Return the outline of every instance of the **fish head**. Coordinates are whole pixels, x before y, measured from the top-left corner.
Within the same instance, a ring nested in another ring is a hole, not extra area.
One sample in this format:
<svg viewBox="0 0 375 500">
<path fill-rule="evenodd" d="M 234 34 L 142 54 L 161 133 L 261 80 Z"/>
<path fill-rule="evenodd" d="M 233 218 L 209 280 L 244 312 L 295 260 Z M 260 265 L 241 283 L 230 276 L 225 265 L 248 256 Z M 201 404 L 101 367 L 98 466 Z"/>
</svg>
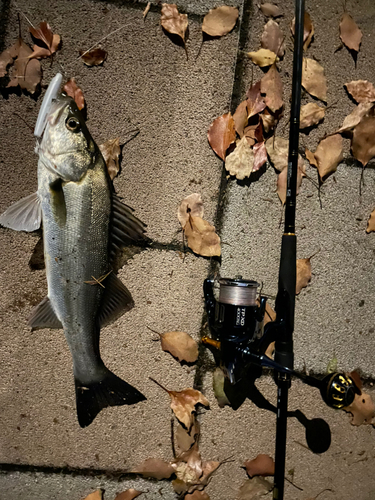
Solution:
<svg viewBox="0 0 375 500">
<path fill-rule="evenodd" d="M 62 94 L 52 101 L 48 114 L 46 122 L 46 126 L 37 152 L 46 168 L 54 173 L 64 181 L 72 181 L 76 182 L 82 179 L 88 170 L 94 166 L 99 150 L 88 130 L 84 119 L 75 102 L 72 98 Z"/>
</svg>

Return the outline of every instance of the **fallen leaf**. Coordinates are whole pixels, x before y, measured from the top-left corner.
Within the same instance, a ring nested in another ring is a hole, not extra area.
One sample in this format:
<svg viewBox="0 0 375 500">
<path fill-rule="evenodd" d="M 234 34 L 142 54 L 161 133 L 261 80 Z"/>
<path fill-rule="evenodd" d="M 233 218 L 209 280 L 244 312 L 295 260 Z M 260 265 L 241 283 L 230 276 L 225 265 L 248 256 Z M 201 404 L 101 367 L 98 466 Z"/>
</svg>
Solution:
<svg viewBox="0 0 375 500">
<path fill-rule="evenodd" d="M 265 67 L 273 65 L 273 64 L 279 60 L 279 59 L 275 53 L 270 50 L 263 48 L 262 48 L 255 52 L 250 52 L 249 51 L 248 56 L 252 61 L 252 62 L 260 67 Z"/>
<path fill-rule="evenodd" d="M 211 476 L 218 468 L 222 463 L 223 462 L 215 461 L 208 461 L 202 463 L 202 476 L 200 480 L 200 484 L 207 485 Z"/>
<path fill-rule="evenodd" d="M 277 120 L 275 116 L 269 112 L 270 111 L 266 109 L 259 115 L 262 121 L 264 131 L 267 135 L 271 130 L 273 130 L 277 122 Z"/>
<path fill-rule="evenodd" d="M 372 83 L 366 80 L 359 80 L 357 81 L 353 81 L 345 84 L 346 89 L 357 103 L 368 102 L 375 102 L 375 89 Z"/>
<path fill-rule="evenodd" d="M 269 20 L 264 27 L 264 30 L 261 39 L 261 47 L 269 50 L 280 58 L 284 56 L 285 52 L 284 35 L 283 35 L 279 25 L 274 20 Z"/>
<path fill-rule="evenodd" d="M 171 464 L 161 459 L 155 458 L 150 458 L 138 465 L 129 472 L 133 473 L 140 474 L 145 477 L 149 477 L 154 478 L 159 480 L 164 479 L 168 479 L 174 473 L 174 469 Z"/>
<path fill-rule="evenodd" d="M 265 312 L 264 319 L 264 323 L 263 321 L 264 326 L 268 323 L 276 320 L 276 313 L 269 304 L 270 303 L 266 302 Z"/>
<path fill-rule="evenodd" d="M 199 480 L 202 475 L 203 471 L 202 466 L 202 461 L 197 442 L 195 442 L 192 448 L 187 451 L 183 453 L 178 457 L 175 460 L 171 465 L 172 465 L 177 478 L 185 483 L 189 489 L 190 486 L 199 483 Z"/>
<path fill-rule="evenodd" d="M 161 346 L 163 350 L 170 353 L 181 362 L 181 361 L 185 361 L 189 363 L 192 363 L 196 361 L 198 357 L 198 345 L 196 341 L 188 334 L 184 332 L 176 331 L 171 331 L 161 335 Z"/>
<path fill-rule="evenodd" d="M 360 46 L 362 38 L 362 33 L 353 19 L 347 12 L 344 12 L 340 24 L 340 37 L 345 46 L 350 50 L 357 52 L 359 51 Z"/>
<path fill-rule="evenodd" d="M 119 161 L 119 157 L 121 153 L 121 150 L 119 142 L 119 138 L 114 139 L 110 139 L 98 146 L 102 154 L 106 164 L 108 173 L 112 181 L 116 177 L 120 169 Z"/>
<path fill-rule="evenodd" d="M 275 344 L 275 340 L 274 342 L 271 342 L 267 348 L 264 354 L 271 359 L 274 359 Z"/>
<path fill-rule="evenodd" d="M 275 17 L 273 18 L 279 17 L 283 15 L 279 7 L 276 5 L 269 3 L 264 3 L 259 6 L 260 9 L 264 15 L 270 17 Z"/>
<path fill-rule="evenodd" d="M 236 136 L 235 123 L 233 118 L 230 112 L 215 119 L 211 124 L 208 131 L 208 141 L 211 147 L 218 156 L 225 162 L 226 152 L 228 148 L 235 140 Z"/>
<path fill-rule="evenodd" d="M 338 360 L 336 356 L 334 356 L 328 363 L 326 372 L 327 374 L 336 373 L 338 369 Z"/>
<path fill-rule="evenodd" d="M 251 125 L 246 127 L 244 130 L 244 136 L 248 142 L 249 144 L 249 146 L 253 146 L 256 142 L 256 138 L 255 137 L 258 124 L 254 124 L 256 125 Z"/>
<path fill-rule="evenodd" d="M 355 394 L 355 397 L 353 403 L 347 407 L 343 408 L 346 412 L 352 413 L 352 417 L 351 424 L 357 426 L 364 424 L 372 424 L 372 421 L 375 416 L 375 406 L 370 395 L 363 392 L 361 395 Z"/>
<path fill-rule="evenodd" d="M 176 4 L 171 4 L 163 3 L 161 11 L 161 25 L 168 33 L 173 34 L 179 36 L 182 40 L 186 51 L 185 36 L 188 25 L 188 18 L 187 14 L 179 14 Z"/>
<path fill-rule="evenodd" d="M 179 221 L 183 228 L 188 221 L 190 215 L 194 216 L 203 217 L 204 212 L 203 203 L 201 195 L 197 193 L 193 193 L 182 200 L 179 206 L 177 215 Z"/>
<path fill-rule="evenodd" d="M 286 201 L 287 186 L 288 170 L 289 169 L 285 168 L 278 174 L 277 183 L 277 193 L 281 202 L 284 205 Z M 298 166 L 297 177 L 297 189 L 296 194 L 299 194 L 299 190 L 301 186 L 303 177 L 305 177 L 305 165 L 301 166 L 303 167 Z"/>
<path fill-rule="evenodd" d="M 308 128 L 317 124 L 322 121 L 325 115 L 325 108 L 320 107 L 317 103 L 309 103 L 308 104 L 301 106 L 300 115 L 300 129 Z"/>
<path fill-rule="evenodd" d="M 104 490 L 100 489 L 99 489 L 94 492 L 89 494 L 84 500 L 103 500 L 103 496 Z"/>
<path fill-rule="evenodd" d="M 221 254 L 220 238 L 215 231 L 215 227 L 211 225 L 206 221 L 200 217 L 190 216 L 188 221 L 184 227 L 184 233 L 187 239 L 188 246 L 196 254 L 207 257 L 220 256 Z"/>
<path fill-rule="evenodd" d="M 246 135 L 239 142 L 238 140 L 236 147 L 233 152 L 229 154 L 226 158 L 225 165 L 226 170 L 233 176 L 240 180 L 244 179 L 245 177 L 249 177 L 253 170 L 254 162 L 254 153 L 249 144 Z"/>
<path fill-rule="evenodd" d="M 311 165 L 317 168 L 318 166 L 317 160 L 316 159 L 314 153 L 313 153 L 307 148 L 305 148 L 305 154 L 307 159 Z"/>
<path fill-rule="evenodd" d="M 188 451 L 197 439 L 200 433 L 200 429 L 199 422 L 195 419 L 193 424 L 189 432 L 185 428 L 185 427 L 178 423 L 177 428 L 175 434 L 176 443 L 179 449 L 183 452 Z"/>
<path fill-rule="evenodd" d="M 308 58 L 303 58 L 302 75 L 302 85 L 307 92 L 321 100 L 325 102 L 327 101 L 327 85 L 323 67 L 316 61 Z"/>
<path fill-rule="evenodd" d="M 213 373 L 213 391 L 218 404 L 221 409 L 226 405 L 230 406 L 231 404 L 226 395 L 224 390 L 225 376 L 223 370 L 218 366 Z"/>
<path fill-rule="evenodd" d="M 251 477 L 256 476 L 273 476 L 275 472 L 275 463 L 273 459 L 269 456 L 265 454 L 259 454 L 255 459 L 248 461 L 244 463 L 246 470 L 247 474 Z"/>
<path fill-rule="evenodd" d="M 358 105 L 344 120 L 343 124 L 340 129 L 334 132 L 331 135 L 338 133 L 343 133 L 348 131 L 352 129 L 357 126 L 365 115 L 373 108 L 374 104 L 370 102 L 363 102 Z"/>
<path fill-rule="evenodd" d="M 259 81 L 253 85 L 249 89 L 246 94 L 247 98 L 247 117 L 248 119 L 260 113 L 266 109 L 266 105 L 262 96 L 261 95 L 261 81 Z"/>
<path fill-rule="evenodd" d="M 183 481 L 179 479 L 176 479 L 172 481 L 172 485 L 175 492 L 180 495 L 188 491 L 188 485 Z"/>
<path fill-rule="evenodd" d="M 355 158 L 361 162 L 363 166 L 366 166 L 369 161 L 375 156 L 375 116 L 364 116 L 357 126 L 354 128 L 351 147 L 352 153 Z"/>
<path fill-rule="evenodd" d="M 240 102 L 234 114 L 233 115 L 233 119 L 235 123 L 235 128 L 238 135 L 242 138 L 244 134 L 244 129 L 247 125 L 248 121 L 248 119 L 247 100 Z"/>
<path fill-rule="evenodd" d="M 12 69 L 11 79 L 7 86 L 8 87 L 15 87 L 19 85 L 21 89 L 24 89 L 31 93 L 35 92 L 37 86 L 40 82 L 42 77 L 42 72 L 40 62 L 34 59 L 30 59 L 32 51 L 28 45 L 20 38 L 18 41 L 10 50 L 14 49 L 13 52 L 17 58 Z"/>
<path fill-rule="evenodd" d="M 283 93 L 283 87 L 281 79 L 279 73 L 277 69 L 276 64 L 273 64 L 266 74 L 265 74 L 261 80 L 261 93 L 266 95 L 264 99 L 267 107 L 274 113 L 278 111 L 283 105 L 283 101 L 282 97 Z"/>
<path fill-rule="evenodd" d="M 357 371 L 353 371 L 349 373 L 349 376 L 353 381 L 357 388 L 358 388 L 360 392 L 362 388 L 362 381 L 360 375 Z M 335 371 L 337 371 L 336 369 Z"/>
<path fill-rule="evenodd" d="M 85 65 L 90 67 L 95 66 L 101 65 L 105 60 L 107 57 L 107 53 L 104 49 L 98 48 L 94 48 L 94 49 L 84 52 L 86 51 L 80 51 L 81 58 Z"/>
<path fill-rule="evenodd" d="M 366 233 L 375 232 L 375 208 L 370 215 L 370 217 L 367 224 Z"/>
<path fill-rule="evenodd" d="M 304 50 L 306 50 L 310 44 L 314 34 L 314 27 L 310 16 L 306 11 L 304 14 L 304 29 L 303 40 L 304 44 L 303 46 Z M 291 31 L 293 36 L 295 36 L 295 18 L 294 18 L 291 25 Z"/>
<path fill-rule="evenodd" d="M 134 489 L 132 488 L 129 489 L 117 495 L 114 500 L 132 500 L 142 494 L 142 492 Z"/>
<path fill-rule="evenodd" d="M 30 27 L 29 29 L 34 38 L 35 38 L 45 46 L 34 45 L 32 55 L 31 53 L 30 58 L 41 58 L 48 57 L 55 53 L 59 46 L 61 39 L 59 35 L 53 34 L 51 28 L 47 22 L 44 21 L 40 23 L 38 28 Z"/>
<path fill-rule="evenodd" d="M 288 165 L 289 141 L 283 138 L 274 136 L 269 138 L 266 142 L 266 147 L 268 155 L 274 167 L 277 171 L 282 172 Z M 301 155 L 299 153 L 298 158 L 298 165 L 299 169 L 304 170 L 304 161 Z"/>
<path fill-rule="evenodd" d="M 64 85 L 63 90 L 66 94 L 74 99 L 76 103 L 79 110 L 83 109 L 85 105 L 85 102 L 83 93 L 82 89 L 78 86 L 75 80 L 75 78 L 72 78 Z"/>
<path fill-rule="evenodd" d="M 311 257 L 303 259 L 297 259 L 296 264 L 296 296 L 301 292 L 302 288 L 305 288 L 311 280 L 312 275 L 311 274 Z"/>
<path fill-rule="evenodd" d="M 185 495 L 184 500 L 210 500 L 210 498 L 207 493 L 206 493 L 203 491 L 195 490 L 193 493 Z"/>
<path fill-rule="evenodd" d="M 253 146 L 254 157 L 253 172 L 257 171 L 266 163 L 267 159 L 267 150 L 265 146 L 265 142 L 263 141 L 258 143 Z"/>
<path fill-rule="evenodd" d="M 239 14 L 238 8 L 233 7 L 224 5 L 219 7 L 209 10 L 208 14 L 204 17 L 202 27 L 202 31 L 210 36 L 214 37 L 218 37 L 223 36 L 227 34 L 233 29 L 236 24 Z"/>
<path fill-rule="evenodd" d="M 314 154 L 320 179 L 323 181 L 331 174 L 336 171 L 338 164 L 342 161 L 343 157 L 343 144 L 342 137 L 338 134 L 327 137 L 320 141 Z"/>
<path fill-rule="evenodd" d="M 3 51 L 0 55 L 0 77 L 4 77 L 6 74 L 8 65 L 12 63 L 13 62 L 13 58 L 11 54 L 9 49 Z"/>
<path fill-rule="evenodd" d="M 143 12 L 143 19 L 145 19 L 151 7 L 151 2 L 148 2 Z"/>
<path fill-rule="evenodd" d="M 244 484 L 240 488 L 239 493 L 238 500 L 254 500 L 266 494 L 273 489 L 273 485 L 265 479 L 261 477 L 254 477 L 254 478 L 246 480 Z"/>
</svg>

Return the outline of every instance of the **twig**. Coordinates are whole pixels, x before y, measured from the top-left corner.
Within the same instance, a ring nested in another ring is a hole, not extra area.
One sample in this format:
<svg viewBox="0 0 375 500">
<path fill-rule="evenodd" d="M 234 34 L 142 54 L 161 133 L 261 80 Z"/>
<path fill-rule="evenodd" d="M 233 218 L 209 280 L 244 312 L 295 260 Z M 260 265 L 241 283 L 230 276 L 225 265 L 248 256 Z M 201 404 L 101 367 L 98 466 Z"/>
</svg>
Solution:
<svg viewBox="0 0 375 500">
<path fill-rule="evenodd" d="M 294 484 L 292 481 L 285 476 L 285 480 L 287 481 L 293 486 L 300 491 L 303 491 L 303 489 Z"/>
<path fill-rule="evenodd" d="M 124 24 L 118 28 L 102 38 L 97 42 L 93 45 L 87 50 L 81 54 L 80 55 L 77 59 L 78 60 L 81 58 L 90 51 L 103 41 L 107 39 L 110 36 L 114 34 L 127 26 L 129 24 Z"/>
</svg>

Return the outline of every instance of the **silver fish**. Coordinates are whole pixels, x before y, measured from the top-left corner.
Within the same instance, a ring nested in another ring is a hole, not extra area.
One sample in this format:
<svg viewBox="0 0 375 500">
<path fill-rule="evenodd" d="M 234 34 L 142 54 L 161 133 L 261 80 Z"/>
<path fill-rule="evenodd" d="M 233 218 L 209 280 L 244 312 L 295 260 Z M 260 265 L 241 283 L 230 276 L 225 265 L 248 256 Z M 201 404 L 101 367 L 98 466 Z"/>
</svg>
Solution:
<svg viewBox="0 0 375 500">
<path fill-rule="evenodd" d="M 108 370 L 101 359 L 99 347 L 99 333 L 101 328 L 133 306 L 131 294 L 113 272 L 112 266 L 117 250 L 127 243 L 141 241 L 144 237 L 145 225 L 134 216 L 131 209 L 122 203 L 115 194 L 101 152 L 89 133 L 84 120 L 73 99 L 61 94 L 52 101 L 46 114 L 45 129 L 37 149 L 39 155 L 38 170 L 38 191 L 9 207 L 0 217 L 0 225 L 17 230 L 32 231 L 43 225 L 44 251 L 48 288 L 48 295 L 34 310 L 29 319 L 30 328 L 63 328 L 73 360 L 78 421 L 82 428 L 88 426 L 100 411 L 107 406 L 133 404 L 146 399 L 140 392 Z"/>
</svg>

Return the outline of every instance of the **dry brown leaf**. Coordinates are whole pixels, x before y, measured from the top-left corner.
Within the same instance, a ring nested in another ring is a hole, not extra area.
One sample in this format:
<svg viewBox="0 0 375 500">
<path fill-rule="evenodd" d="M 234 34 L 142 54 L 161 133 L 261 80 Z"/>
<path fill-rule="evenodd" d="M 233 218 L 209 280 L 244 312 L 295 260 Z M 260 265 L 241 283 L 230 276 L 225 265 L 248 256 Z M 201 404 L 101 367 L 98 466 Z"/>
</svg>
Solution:
<svg viewBox="0 0 375 500">
<path fill-rule="evenodd" d="M 303 58 L 302 75 L 302 85 L 307 92 L 321 100 L 325 102 L 327 101 L 327 85 L 323 67 L 316 61 L 308 58 Z"/>
<path fill-rule="evenodd" d="M 285 51 L 284 36 L 281 30 L 279 24 L 272 20 L 269 20 L 264 27 L 264 30 L 261 39 L 261 47 L 269 50 L 275 54 L 280 58 L 284 57 Z"/>
<path fill-rule="evenodd" d="M 260 113 L 265 109 L 266 105 L 262 96 L 261 95 L 261 81 L 258 82 L 251 86 L 246 95 L 247 97 L 247 117 L 250 118 Z"/>
<path fill-rule="evenodd" d="M 250 146 L 253 146 L 256 142 L 255 136 L 256 134 L 256 130 L 258 125 L 249 125 L 251 126 L 247 126 L 244 130 L 244 138 L 245 136 Z"/>
<path fill-rule="evenodd" d="M 307 128 L 317 124 L 322 121 L 325 115 L 325 108 L 320 107 L 317 103 L 309 103 L 308 104 L 301 106 L 300 115 L 300 129 Z"/>
<path fill-rule="evenodd" d="M 110 139 L 101 145 L 98 146 L 102 154 L 106 164 L 108 173 L 112 181 L 116 177 L 120 169 L 119 159 L 120 153 L 121 155 L 121 150 L 119 142 L 119 137 L 114 139 Z"/>
<path fill-rule="evenodd" d="M 247 125 L 248 121 L 248 112 L 247 107 L 248 101 L 246 100 L 239 104 L 233 116 L 233 119 L 235 123 L 235 128 L 238 135 L 242 138 L 244 134 L 244 129 Z"/>
<path fill-rule="evenodd" d="M 171 4 L 163 3 L 161 11 L 161 25 L 168 33 L 173 34 L 179 36 L 182 40 L 186 51 L 185 40 L 185 36 L 188 25 L 188 18 L 187 14 L 179 14 L 176 4 Z"/>
<path fill-rule="evenodd" d="M 287 183 L 288 173 L 288 169 L 284 168 L 278 176 L 277 181 L 277 193 L 281 202 L 284 205 L 286 201 Z M 298 166 L 297 177 L 297 189 L 296 194 L 299 194 L 299 190 L 301 186 L 303 177 L 305 177 L 305 165 L 302 166 Z"/>
<path fill-rule="evenodd" d="M 302 288 L 305 288 L 311 280 L 312 275 L 311 274 L 311 257 L 303 259 L 297 259 L 296 264 L 296 296 L 301 292 Z"/>
<path fill-rule="evenodd" d="M 267 135 L 271 130 L 273 130 L 277 122 L 277 120 L 275 116 L 269 112 L 270 111 L 266 109 L 259 115 L 262 121 L 264 131 Z"/>
<path fill-rule="evenodd" d="M 375 208 L 370 215 L 370 217 L 367 224 L 366 233 L 375 232 Z"/>
<path fill-rule="evenodd" d="M 180 223 L 184 228 L 189 219 L 189 215 L 203 217 L 204 212 L 203 203 L 201 195 L 197 193 L 193 193 L 182 200 L 179 206 L 177 215 Z"/>
<path fill-rule="evenodd" d="M 264 15 L 270 17 L 275 17 L 273 18 L 279 17 L 283 15 L 279 7 L 276 5 L 269 3 L 264 3 L 259 6 L 260 9 Z"/>
<path fill-rule="evenodd" d="M 199 422 L 195 419 L 189 433 L 179 422 L 177 428 L 175 432 L 175 437 L 177 446 L 181 452 L 188 451 L 197 439 L 200 433 L 200 429 Z"/>
<path fill-rule="evenodd" d="M 271 359 L 274 359 L 275 344 L 275 340 L 274 342 L 271 342 L 267 348 L 264 354 Z"/>
<path fill-rule="evenodd" d="M 360 377 L 360 375 L 357 371 L 353 371 L 349 373 L 349 376 L 353 381 L 357 388 L 361 391 L 362 387 L 362 381 Z M 337 370 L 338 369 L 334 370 L 337 371 Z"/>
<path fill-rule="evenodd" d="M 258 143 L 253 146 L 254 158 L 253 172 L 257 171 L 266 163 L 267 159 L 267 150 L 265 146 L 265 142 L 263 141 Z"/>
<path fill-rule="evenodd" d="M 372 83 L 366 80 L 359 80 L 357 81 L 353 81 L 345 84 L 346 89 L 357 103 L 368 102 L 375 102 L 375 89 Z"/>
<path fill-rule="evenodd" d="M 5 76 L 7 72 L 7 66 L 13 62 L 13 58 L 9 49 L 3 51 L 0 55 L 0 78 Z"/>
<path fill-rule="evenodd" d="M 42 72 L 40 62 L 34 59 L 30 59 L 32 51 L 28 45 L 20 38 L 10 50 L 12 57 L 17 57 L 11 72 L 11 79 L 7 86 L 8 87 L 15 87 L 19 85 L 21 88 L 26 90 L 31 93 L 35 92 L 37 86 L 40 82 L 42 77 Z"/>
<path fill-rule="evenodd" d="M 134 489 L 132 488 L 129 489 L 117 495 L 114 500 L 132 500 L 142 494 L 142 492 Z"/>
<path fill-rule="evenodd" d="M 94 492 L 89 494 L 84 500 L 103 500 L 103 496 L 104 490 L 100 489 L 99 489 Z"/>
<path fill-rule="evenodd" d="M 171 464 L 173 468 L 176 475 L 177 479 L 182 481 L 186 484 L 188 489 L 192 485 L 198 484 L 203 472 L 201 455 L 198 448 L 198 444 L 196 441 L 193 446 L 187 451 L 183 453 Z"/>
<path fill-rule="evenodd" d="M 238 498 L 238 500 L 254 500 L 266 494 L 273 489 L 273 485 L 265 479 L 261 477 L 254 477 L 254 478 L 246 480 L 244 484 L 240 488 Z"/>
<path fill-rule="evenodd" d="M 74 99 L 76 103 L 79 110 L 83 109 L 85 105 L 85 102 L 83 93 L 82 89 L 78 86 L 75 80 L 75 78 L 72 78 L 64 85 L 63 90 L 66 94 Z"/>
<path fill-rule="evenodd" d="M 266 147 L 268 155 L 274 167 L 277 171 L 282 172 L 288 165 L 289 140 L 282 138 L 277 136 L 269 138 L 266 142 Z M 301 171 L 304 171 L 304 161 L 301 155 L 299 153 L 298 158 L 298 166 Z"/>
<path fill-rule="evenodd" d="M 317 160 L 316 159 L 314 153 L 313 153 L 307 148 L 305 148 L 305 153 L 306 157 L 310 164 L 311 165 L 317 168 L 318 166 Z"/>
<path fill-rule="evenodd" d="M 360 51 L 359 50 L 362 38 L 362 33 L 353 19 L 347 12 L 344 12 L 340 24 L 340 37 L 342 41 L 347 48 L 356 52 Z"/>
<path fill-rule="evenodd" d="M 365 115 L 370 111 L 374 104 L 370 102 L 365 102 L 359 104 L 344 120 L 343 124 L 340 129 L 334 132 L 331 135 L 338 133 L 343 133 L 348 131 L 352 129 L 357 126 Z"/>
<path fill-rule="evenodd" d="M 364 394 L 363 390 L 361 395 L 355 394 L 355 397 L 353 403 L 347 407 L 343 408 L 346 411 L 352 413 L 352 417 L 351 424 L 357 426 L 364 424 L 372 424 L 375 416 L 375 406 L 370 395 L 365 393 Z"/>
<path fill-rule="evenodd" d="M 275 463 L 272 457 L 265 454 L 259 454 L 255 459 L 248 461 L 244 463 L 246 470 L 247 474 L 251 477 L 256 476 L 270 476 L 274 475 L 275 471 Z"/>
<path fill-rule="evenodd" d="M 172 485 L 175 492 L 180 495 L 187 492 L 188 488 L 188 485 L 183 481 L 179 479 L 176 479 L 172 481 Z"/>
<path fill-rule="evenodd" d="M 185 495 L 184 500 L 210 500 L 210 498 L 207 493 L 203 491 L 195 490 L 193 493 Z"/>
<path fill-rule="evenodd" d="M 230 406 L 231 404 L 226 395 L 224 389 L 225 377 L 224 373 L 220 367 L 217 367 L 213 374 L 213 391 L 218 404 L 221 409 L 226 405 Z"/>
<path fill-rule="evenodd" d="M 318 146 L 314 154 L 315 159 L 317 163 L 317 167 L 321 181 L 325 180 L 329 175 L 336 171 L 338 164 L 342 161 L 343 157 L 343 144 L 342 137 L 338 134 L 327 137 L 319 142 Z"/>
<path fill-rule="evenodd" d="M 282 97 L 283 93 L 283 87 L 281 79 L 279 73 L 277 69 L 276 64 L 273 64 L 266 74 L 265 74 L 261 80 L 261 93 L 266 95 L 264 99 L 267 107 L 274 113 L 278 111 L 283 105 L 283 101 Z"/>
<path fill-rule="evenodd" d="M 211 124 L 208 131 L 208 140 L 211 147 L 218 156 L 225 162 L 226 152 L 228 148 L 235 140 L 236 136 L 235 123 L 233 118 L 230 112 L 215 119 Z"/>
<path fill-rule="evenodd" d="M 189 363 L 192 363 L 196 361 L 198 357 L 198 345 L 196 341 L 188 334 L 184 332 L 176 331 L 171 331 L 161 335 L 161 346 L 163 350 L 170 353 L 181 362 L 181 361 L 185 361 Z"/>
<path fill-rule="evenodd" d="M 279 60 L 279 59 L 275 53 L 270 50 L 263 48 L 262 48 L 257 51 L 248 53 L 248 57 L 252 60 L 252 62 L 260 67 L 265 67 L 273 65 L 273 64 Z"/>
<path fill-rule="evenodd" d="M 174 473 L 174 469 L 171 464 L 161 459 L 155 458 L 150 458 L 138 465 L 129 472 L 143 475 L 145 477 L 149 477 L 154 478 L 159 480 L 164 479 L 168 479 Z"/>
<path fill-rule="evenodd" d="M 304 47 L 303 45 L 304 50 L 306 50 L 310 44 L 314 34 L 314 27 L 310 16 L 306 11 L 304 14 L 304 32 L 303 37 Z M 294 37 L 295 35 L 295 18 L 294 18 L 291 25 L 291 30 Z"/>
<path fill-rule="evenodd" d="M 202 463 L 202 476 L 199 482 L 203 485 L 207 485 L 211 476 L 218 468 L 221 464 L 223 462 L 215 461 L 208 461 Z"/>
<path fill-rule="evenodd" d="M 85 65 L 90 67 L 95 66 L 101 65 L 105 60 L 107 57 L 107 52 L 103 49 L 99 48 L 95 48 L 87 52 L 81 51 L 80 52 L 81 58 Z"/>
<path fill-rule="evenodd" d="M 366 166 L 369 161 L 375 156 L 375 116 L 364 116 L 358 125 L 354 128 L 351 147 L 352 153 L 355 158 L 361 162 L 363 166 Z"/>
<path fill-rule="evenodd" d="M 263 321 L 264 326 L 268 323 L 276 320 L 276 313 L 269 304 L 270 303 L 266 302 L 265 312 L 264 319 L 264 323 Z"/>
<path fill-rule="evenodd" d="M 151 7 L 151 2 L 148 2 L 143 12 L 143 19 L 145 19 Z"/>
<path fill-rule="evenodd" d="M 59 46 L 61 39 L 59 35 L 53 34 L 51 28 L 47 22 L 44 21 L 40 23 L 39 28 L 30 27 L 29 29 L 34 38 L 42 42 L 44 46 L 34 45 L 32 55 L 31 53 L 30 58 L 41 58 L 48 57 L 55 53 Z"/>
<path fill-rule="evenodd" d="M 204 17 L 202 27 L 202 31 L 210 36 L 214 37 L 218 37 L 223 36 L 229 33 L 233 29 L 236 24 L 239 14 L 238 8 L 233 7 L 224 5 L 219 7 L 209 10 L 208 14 Z"/>
<path fill-rule="evenodd" d="M 211 225 L 206 221 L 200 217 L 192 216 L 190 215 L 189 219 L 184 228 L 184 233 L 187 239 L 188 246 L 196 254 L 207 257 L 220 256 L 221 254 L 220 238 L 215 231 L 215 227 Z"/>
<path fill-rule="evenodd" d="M 254 162 L 254 153 L 249 144 L 246 136 L 243 136 L 241 140 L 238 141 L 236 147 L 233 152 L 228 155 L 225 162 L 225 167 L 229 174 L 235 177 L 240 180 L 244 179 L 245 177 L 249 177 L 253 170 Z"/>
</svg>

